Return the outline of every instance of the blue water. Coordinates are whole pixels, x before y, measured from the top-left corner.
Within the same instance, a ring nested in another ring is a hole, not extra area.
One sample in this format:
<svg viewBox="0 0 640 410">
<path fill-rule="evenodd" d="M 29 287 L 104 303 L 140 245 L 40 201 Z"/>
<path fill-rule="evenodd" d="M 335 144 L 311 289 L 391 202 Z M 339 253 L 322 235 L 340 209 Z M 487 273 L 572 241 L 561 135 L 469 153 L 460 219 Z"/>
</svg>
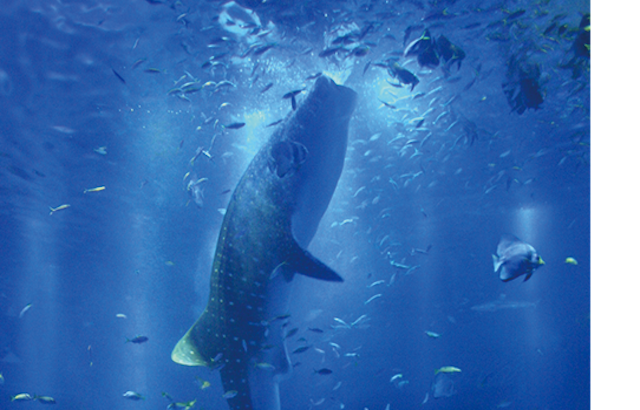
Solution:
<svg viewBox="0 0 640 410">
<path fill-rule="evenodd" d="M 301 329 L 286 342 L 290 351 L 308 342 L 313 348 L 292 356 L 293 375 L 280 385 L 282 409 L 463 409 L 588 409 L 590 404 L 590 61 L 577 50 L 582 16 L 589 12 L 589 2 L 468 0 L 387 2 L 379 1 L 238 1 L 245 9 L 215 1 L 9 0 L 0 9 L 0 386 L 0 409 L 31 405 L 9 402 L 18 393 L 53 397 L 63 409 L 158 409 L 174 402 L 196 401 L 194 409 L 226 409 L 218 371 L 180 366 L 169 359 L 172 348 L 205 307 L 214 246 L 230 194 L 246 166 L 274 128 L 265 126 L 284 117 L 292 108 L 284 93 L 312 85 L 307 77 L 323 71 L 360 94 L 352 122 L 342 178 L 309 250 L 345 278 L 344 283 L 329 283 L 296 276 L 289 326 Z M 501 282 L 491 260 L 502 233 L 511 233 L 534 246 L 546 263 L 527 281 Z M 464 59 L 428 69 L 402 51 L 427 28 L 464 51 Z M 444 385 L 450 394 L 434 397 L 434 370 L 444 366 L 460 368 Z M 417 76 L 413 89 L 392 76 L 393 61 Z M 186 184 L 202 178 L 203 199 L 199 207 Z M 122 397 L 128 389 L 146 397 L 138 402 Z M 139 334 L 150 338 L 143 344 L 124 343 Z M 355 327 L 343 328 L 335 318 L 351 323 L 366 315 Z M 247 124 L 238 130 L 221 127 L 236 122 Z M 330 376 L 315 373 L 320 367 L 332 369 Z M 210 152 L 194 159 L 199 146 Z M 343 47 L 321 58 L 324 49 Z M 50 214 L 50 208 L 71 205 Z"/>
</svg>

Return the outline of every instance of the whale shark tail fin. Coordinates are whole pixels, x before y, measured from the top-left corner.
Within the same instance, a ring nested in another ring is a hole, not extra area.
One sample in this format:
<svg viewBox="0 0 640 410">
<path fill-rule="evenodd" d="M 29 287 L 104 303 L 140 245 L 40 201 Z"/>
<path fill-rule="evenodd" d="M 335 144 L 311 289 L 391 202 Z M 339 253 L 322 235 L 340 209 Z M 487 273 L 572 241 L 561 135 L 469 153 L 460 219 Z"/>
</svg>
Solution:
<svg viewBox="0 0 640 410">
<path fill-rule="evenodd" d="M 179 364 L 187 366 L 212 366 L 211 360 L 206 359 L 200 352 L 200 350 L 192 338 L 193 326 L 179 341 L 174 348 L 171 355 L 173 361 Z"/>
</svg>

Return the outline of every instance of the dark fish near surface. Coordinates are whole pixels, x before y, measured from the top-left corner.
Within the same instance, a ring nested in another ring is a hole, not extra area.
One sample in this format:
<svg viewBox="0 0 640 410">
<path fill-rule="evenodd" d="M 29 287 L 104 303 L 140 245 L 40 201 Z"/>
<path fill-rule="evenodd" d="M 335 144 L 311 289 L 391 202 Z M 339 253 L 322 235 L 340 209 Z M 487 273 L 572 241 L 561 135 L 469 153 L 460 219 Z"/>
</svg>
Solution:
<svg viewBox="0 0 640 410">
<path fill-rule="evenodd" d="M 139 344 L 149 341 L 148 337 L 144 336 L 137 336 L 131 339 L 127 339 L 125 343 L 132 342 L 130 343 Z"/>
<path fill-rule="evenodd" d="M 34 396 L 33 400 L 36 400 L 44 404 L 56 404 L 56 402 L 54 398 L 49 396 L 36 396 L 38 395 Z"/>
<path fill-rule="evenodd" d="M 340 46 L 336 47 L 332 47 L 324 49 L 317 55 L 322 58 L 327 57 L 329 57 L 335 54 L 336 52 L 340 51 L 344 51 L 346 50 L 343 46 Z"/>
<path fill-rule="evenodd" d="M 260 92 L 261 94 L 266 92 L 267 91 L 274 85 L 273 82 L 271 82 L 267 84 Z"/>
<path fill-rule="evenodd" d="M 126 82 L 124 78 L 114 69 L 112 67 L 112 71 L 117 78 L 123 83 L 126 84 Z"/>
<path fill-rule="evenodd" d="M 406 48 L 404 52 L 404 56 L 415 55 L 420 66 L 433 69 L 439 66 L 439 57 L 435 41 L 431 36 L 429 30 L 425 29 L 421 36 L 417 39 L 411 42 Z"/>
<path fill-rule="evenodd" d="M 319 370 L 314 370 L 315 373 L 322 375 L 328 375 L 333 373 L 332 370 L 331 370 L 327 368 L 323 368 Z"/>
<path fill-rule="evenodd" d="M 413 88 L 419 83 L 419 79 L 410 71 L 401 66 L 396 62 L 389 64 L 388 70 L 390 75 L 397 79 L 403 84 L 411 85 L 411 91 L 413 91 Z"/>
<path fill-rule="evenodd" d="M 293 336 L 297 333 L 299 329 L 297 328 L 293 328 L 286 334 L 285 338 L 288 338 Z"/>
<path fill-rule="evenodd" d="M 444 65 L 448 66 L 453 65 L 454 61 L 458 63 L 458 70 L 460 68 L 462 61 L 466 56 L 465 52 L 459 47 L 450 42 L 447 38 L 441 35 L 436 41 L 436 45 L 438 53 Z"/>
<path fill-rule="evenodd" d="M 515 19 L 519 17 L 520 17 L 526 13 L 526 10 L 522 9 L 520 10 L 518 10 L 509 14 L 506 19 L 507 21 Z"/>
<path fill-rule="evenodd" d="M 241 128 L 245 126 L 245 123 L 241 122 L 236 122 L 226 125 L 224 125 L 222 126 L 226 129 L 237 129 Z"/>
<path fill-rule="evenodd" d="M 294 354 L 299 354 L 304 352 L 308 350 L 311 346 L 303 346 L 296 349 L 291 353 Z"/>
<path fill-rule="evenodd" d="M 522 241 L 513 235 L 509 234 L 505 234 L 498 245 L 497 250 L 497 256 L 493 255 L 494 272 L 500 272 L 500 279 L 505 282 L 512 280 L 522 275 L 526 275 L 524 281 L 527 281 L 532 275 L 534 270 L 545 263 L 532 246 Z"/>
<path fill-rule="evenodd" d="M 266 128 L 274 126 L 279 124 L 283 121 L 285 120 L 283 119 L 279 119 L 281 120 L 278 120 L 267 125 Z"/>
</svg>

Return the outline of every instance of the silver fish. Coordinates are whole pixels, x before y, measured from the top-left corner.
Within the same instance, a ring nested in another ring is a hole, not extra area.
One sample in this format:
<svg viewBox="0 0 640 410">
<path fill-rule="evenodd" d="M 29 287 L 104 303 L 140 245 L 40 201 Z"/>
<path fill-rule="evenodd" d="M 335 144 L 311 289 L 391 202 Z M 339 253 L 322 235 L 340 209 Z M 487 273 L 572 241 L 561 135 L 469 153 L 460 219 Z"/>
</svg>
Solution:
<svg viewBox="0 0 640 410">
<path fill-rule="evenodd" d="M 513 235 L 509 234 L 505 234 L 498 245 L 497 250 L 497 256 L 493 255 L 494 272 L 500 272 L 500 279 L 505 282 L 512 280 L 522 275 L 526 275 L 524 281 L 528 280 L 536 269 L 545 263 L 532 246 L 522 241 Z"/>
</svg>

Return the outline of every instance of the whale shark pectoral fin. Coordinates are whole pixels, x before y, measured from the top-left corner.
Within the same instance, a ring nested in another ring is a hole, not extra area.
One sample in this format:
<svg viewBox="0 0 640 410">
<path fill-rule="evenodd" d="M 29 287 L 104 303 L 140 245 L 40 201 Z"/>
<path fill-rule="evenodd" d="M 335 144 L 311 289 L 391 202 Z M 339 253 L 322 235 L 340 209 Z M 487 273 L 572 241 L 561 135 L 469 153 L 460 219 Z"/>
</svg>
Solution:
<svg viewBox="0 0 640 410">
<path fill-rule="evenodd" d="M 274 270 L 271 275 L 271 279 L 281 272 L 287 282 L 291 281 L 296 273 L 304 275 L 313 278 L 328 281 L 339 282 L 343 282 L 343 278 L 334 271 L 305 250 L 292 240 L 292 243 L 289 255 L 286 260 L 279 264 Z"/>
<path fill-rule="evenodd" d="M 179 364 L 189 366 L 209 366 L 210 364 L 201 354 L 196 345 L 194 344 L 191 336 L 192 328 L 181 338 L 172 351 L 171 357 L 173 361 Z"/>
<path fill-rule="evenodd" d="M 285 141 L 274 144 L 271 150 L 268 165 L 270 170 L 275 173 L 280 179 L 295 172 L 306 160 L 308 154 L 308 150 L 304 145 L 297 142 L 289 141 Z"/>
</svg>

